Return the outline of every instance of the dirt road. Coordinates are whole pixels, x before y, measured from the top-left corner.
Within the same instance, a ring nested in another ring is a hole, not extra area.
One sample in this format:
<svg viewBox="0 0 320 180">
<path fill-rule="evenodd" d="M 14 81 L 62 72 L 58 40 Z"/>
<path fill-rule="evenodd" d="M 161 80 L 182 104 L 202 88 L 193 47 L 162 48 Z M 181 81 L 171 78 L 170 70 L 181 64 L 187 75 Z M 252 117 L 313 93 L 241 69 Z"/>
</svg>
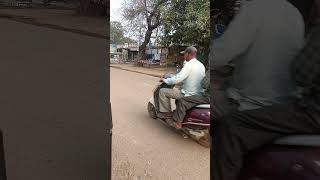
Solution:
<svg viewBox="0 0 320 180">
<path fill-rule="evenodd" d="M 111 101 L 112 105 L 114 129 L 113 130 L 113 180 L 205 180 L 209 180 L 209 158 L 210 156 L 209 149 L 201 146 L 190 139 L 184 139 L 180 134 L 169 128 L 162 123 L 154 120 L 149 117 L 147 111 L 147 103 L 152 93 L 153 88 L 157 83 L 158 78 L 132 72 L 111 68 Z"/>
</svg>

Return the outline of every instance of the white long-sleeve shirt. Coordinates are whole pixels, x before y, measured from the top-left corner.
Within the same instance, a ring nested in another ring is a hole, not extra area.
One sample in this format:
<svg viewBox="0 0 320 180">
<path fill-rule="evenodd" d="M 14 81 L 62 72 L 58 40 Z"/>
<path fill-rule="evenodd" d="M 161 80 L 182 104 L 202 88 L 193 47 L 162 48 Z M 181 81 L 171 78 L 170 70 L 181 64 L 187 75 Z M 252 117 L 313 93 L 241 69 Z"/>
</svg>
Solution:
<svg viewBox="0 0 320 180">
<path fill-rule="evenodd" d="M 205 68 L 204 66 L 201 62 L 194 58 L 189 61 L 185 61 L 184 65 L 180 72 L 174 76 L 170 78 L 165 79 L 164 82 L 169 85 L 172 85 L 177 84 L 182 82 L 183 84 L 181 91 L 184 95 L 185 96 L 189 96 L 196 95 L 200 94 L 203 90 L 201 86 L 201 82 L 202 80 L 205 76 Z"/>
</svg>

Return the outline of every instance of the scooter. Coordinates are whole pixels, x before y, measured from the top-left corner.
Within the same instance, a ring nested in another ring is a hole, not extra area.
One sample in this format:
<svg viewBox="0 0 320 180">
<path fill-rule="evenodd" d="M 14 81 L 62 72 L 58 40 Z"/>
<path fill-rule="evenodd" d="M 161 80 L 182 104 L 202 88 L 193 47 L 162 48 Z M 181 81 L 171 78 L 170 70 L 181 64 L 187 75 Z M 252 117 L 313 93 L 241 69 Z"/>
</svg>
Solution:
<svg viewBox="0 0 320 180">
<path fill-rule="evenodd" d="M 209 138 L 210 116 L 210 104 L 201 104 L 187 111 L 186 115 L 182 123 L 182 127 L 180 130 L 186 135 L 190 137 L 196 141 L 201 145 L 206 146 L 204 147 L 209 147 Z M 159 116 L 159 101 L 158 97 L 159 91 L 162 88 L 172 88 L 175 86 L 171 86 L 164 83 L 159 83 L 154 90 L 153 96 L 150 99 L 148 103 L 148 111 L 149 115 L 151 118 L 159 120 L 167 124 L 166 120 L 163 118 Z M 164 78 L 172 77 L 174 75 L 172 74 L 167 74 L 163 76 L 165 77 Z M 174 102 L 170 102 L 173 103 L 171 107 L 175 107 Z"/>
<path fill-rule="evenodd" d="M 271 144 L 255 151 L 250 153 L 245 159 L 244 166 L 241 172 L 239 180 L 320 180 L 320 135 L 296 135 L 281 138 L 276 140 Z"/>
</svg>

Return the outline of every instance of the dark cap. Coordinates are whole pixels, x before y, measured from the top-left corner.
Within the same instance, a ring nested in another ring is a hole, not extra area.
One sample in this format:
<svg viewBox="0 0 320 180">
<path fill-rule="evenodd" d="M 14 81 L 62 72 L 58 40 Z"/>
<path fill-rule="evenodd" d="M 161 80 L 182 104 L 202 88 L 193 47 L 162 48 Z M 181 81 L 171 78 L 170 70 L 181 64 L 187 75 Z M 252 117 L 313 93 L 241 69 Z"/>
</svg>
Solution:
<svg viewBox="0 0 320 180">
<path fill-rule="evenodd" d="M 187 47 L 184 51 L 179 52 L 182 54 L 189 53 L 196 54 L 197 53 L 197 49 L 195 47 L 191 46 Z"/>
</svg>

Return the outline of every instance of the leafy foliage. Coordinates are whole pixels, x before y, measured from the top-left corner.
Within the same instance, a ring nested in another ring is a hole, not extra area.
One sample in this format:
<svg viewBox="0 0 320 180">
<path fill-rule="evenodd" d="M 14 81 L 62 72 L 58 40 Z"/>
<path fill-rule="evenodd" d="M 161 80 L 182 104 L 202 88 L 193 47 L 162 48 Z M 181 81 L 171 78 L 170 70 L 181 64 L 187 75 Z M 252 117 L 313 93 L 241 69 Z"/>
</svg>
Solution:
<svg viewBox="0 0 320 180">
<path fill-rule="evenodd" d="M 197 45 L 203 47 L 208 47 L 209 43 L 210 31 L 210 0 L 171 0 L 170 5 L 166 9 L 163 16 L 162 20 L 163 24 L 162 29 L 163 27 L 162 44 L 166 46 L 172 44 L 188 44 Z"/>
<path fill-rule="evenodd" d="M 133 40 L 129 38 L 124 36 L 124 29 L 120 22 L 115 21 L 111 21 L 110 24 L 110 41 L 111 43 L 120 44 L 127 43 L 131 43 L 135 42 Z"/>
<path fill-rule="evenodd" d="M 193 45 L 202 48 L 207 57 L 209 49 L 210 31 L 210 0 L 126 0 L 122 10 L 124 19 L 129 22 L 126 29 L 139 35 L 139 38 L 145 39 L 140 47 L 140 53 L 144 54 L 144 49 L 149 42 L 154 29 L 159 30 L 159 39 L 162 45 L 167 47 L 172 44 L 187 45 Z M 144 37 L 140 37 L 142 33 Z"/>
</svg>

